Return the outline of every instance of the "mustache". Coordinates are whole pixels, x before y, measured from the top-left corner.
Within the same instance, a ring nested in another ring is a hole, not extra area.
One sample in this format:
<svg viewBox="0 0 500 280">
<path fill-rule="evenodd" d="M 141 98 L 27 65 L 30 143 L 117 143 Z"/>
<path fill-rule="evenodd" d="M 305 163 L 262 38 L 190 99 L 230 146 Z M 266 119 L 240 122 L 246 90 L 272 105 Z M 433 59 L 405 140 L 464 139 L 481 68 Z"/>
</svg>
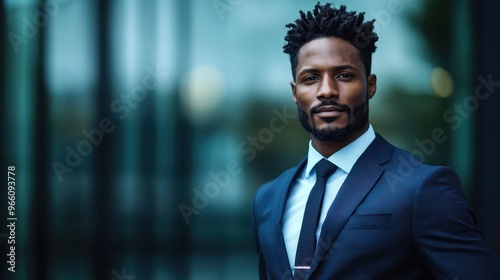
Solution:
<svg viewBox="0 0 500 280">
<path fill-rule="evenodd" d="M 351 108 L 347 105 L 338 103 L 334 101 L 330 100 L 327 101 L 323 101 L 319 104 L 310 109 L 310 113 L 311 115 L 318 112 L 317 111 L 322 107 L 325 106 L 335 106 L 340 108 L 344 111 L 350 114 L 351 112 Z"/>
</svg>

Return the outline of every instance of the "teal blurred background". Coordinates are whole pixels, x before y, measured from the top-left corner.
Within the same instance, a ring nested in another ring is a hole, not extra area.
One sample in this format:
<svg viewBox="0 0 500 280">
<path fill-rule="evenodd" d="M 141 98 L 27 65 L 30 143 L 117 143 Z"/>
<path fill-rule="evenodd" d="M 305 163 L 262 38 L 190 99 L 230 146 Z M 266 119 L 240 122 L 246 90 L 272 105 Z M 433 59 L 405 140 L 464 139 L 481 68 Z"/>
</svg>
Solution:
<svg viewBox="0 0 500 280">
<path fill-rule="evenodd" d="M 311 10 L 316 1 L 256 0 L 147 0 L 48 0 L 5 0 L 0 3 L 2 42 L 1 48 L 1 98 L 2 168 L 16 166 L 16 274 L 9 272 L 2 266 L 1 279 L 133 279 L 257 279 L 257 261 L 251 228 L 251 199 L 257 187 L 299 161 L 306 155 L 308 137 L 298 122 L 289 83 L 292 78 L 288 58 L 282 51 L 287 24 L 297 19 L 299 10 Z M 376 130 L 394 144 L 411 151 L 428 163 L 452 166 L 457 172 L 486 237 L 498 254 L 500 250 L 499 191 L 500 174 L 496 162 L 500 154 L 499 109 L 500 102 L 494 81 L 500 80 L 498 20 L 493 18 L 500 5 L 492 0 L 476 1 L 346 0 L 335 2 L 336 7 L 344 3 L 349 10 L 364 11 L 369 19 L 375 18 L 379 37 L 371 71 L 379 77 L 377 94 L 371 103 L 371 122 Z M 5 265 L 6 239 L 0 239 L 1 261 Z M 2 218 L 6 215 L 6 192 L 2 191 Z M 447 138 L 436 142 L 436 132 Z"/>
</svg>

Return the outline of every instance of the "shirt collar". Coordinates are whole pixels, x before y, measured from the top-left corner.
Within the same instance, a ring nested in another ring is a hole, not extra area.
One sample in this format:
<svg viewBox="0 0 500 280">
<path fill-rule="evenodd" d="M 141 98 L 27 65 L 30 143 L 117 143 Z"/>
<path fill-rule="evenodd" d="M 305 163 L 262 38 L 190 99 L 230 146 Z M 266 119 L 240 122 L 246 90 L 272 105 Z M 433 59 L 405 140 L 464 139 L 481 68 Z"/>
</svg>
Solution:
<svg viewBox="0 0 500 280">
<path fill-rule="evenodd" d="M 327 159 L 334 164 L 340 169 L 348 174 L 351 170 L 355 163 L 361 155 L 368 147 L 375 138 L 375 132 L 370 124 L 366 132 L 349 144 L 333 154 Z M 316 151 L 312 145 L 312 141 L 309 141 L 308 159 L 305 171 L 306 177 L 312 176 L 312 170 L 315 165 L 319 161 L 324 158 L 318 151 Z"/>
</svg>

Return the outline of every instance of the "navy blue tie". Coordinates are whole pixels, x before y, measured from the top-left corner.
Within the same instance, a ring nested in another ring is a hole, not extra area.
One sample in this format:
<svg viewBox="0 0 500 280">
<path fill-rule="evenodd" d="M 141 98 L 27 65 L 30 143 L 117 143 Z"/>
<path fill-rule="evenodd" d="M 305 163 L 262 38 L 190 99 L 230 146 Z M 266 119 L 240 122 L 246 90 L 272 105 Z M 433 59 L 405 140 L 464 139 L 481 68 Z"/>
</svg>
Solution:
<svg viewBox="0 0 500 280">
<path fill-rule="evenodd" d="M 300 280 L 305 279 L 310 267 L 313 258 L 316 245 L 316 233 L 327 179 L 334 173 L 337 168 L 338 167 L 326 159 L 322 159 L 314 167 L 316 174 L 316 181 L 309 195 L 306 205 L 301 229 L 296 253 L 294 271 L 294 280 Z"/>
</svg>

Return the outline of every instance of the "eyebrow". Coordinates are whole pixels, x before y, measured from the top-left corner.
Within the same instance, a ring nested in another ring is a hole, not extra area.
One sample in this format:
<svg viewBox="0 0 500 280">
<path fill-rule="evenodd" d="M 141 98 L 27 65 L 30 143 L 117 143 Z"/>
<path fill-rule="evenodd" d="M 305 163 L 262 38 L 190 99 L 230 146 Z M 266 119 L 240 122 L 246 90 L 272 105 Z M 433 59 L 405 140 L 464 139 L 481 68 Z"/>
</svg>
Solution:
<svg viewBox="0 0 500 280">
<path fill-rule="evenodd" d="M 338 71 L 349 70 L 358 70 L 358 69 L 351 65 L 347 64 L 345 65 L 339 65 L 332 68 L 332 70 Z M 302 69 L 299 73 L 298 71 L 298 76 L 304 74 L 311 73 L 315 73 L 319 72 L 319 70 L 315 68 L 304 68 L 306 69 Z"/>
</svg>

